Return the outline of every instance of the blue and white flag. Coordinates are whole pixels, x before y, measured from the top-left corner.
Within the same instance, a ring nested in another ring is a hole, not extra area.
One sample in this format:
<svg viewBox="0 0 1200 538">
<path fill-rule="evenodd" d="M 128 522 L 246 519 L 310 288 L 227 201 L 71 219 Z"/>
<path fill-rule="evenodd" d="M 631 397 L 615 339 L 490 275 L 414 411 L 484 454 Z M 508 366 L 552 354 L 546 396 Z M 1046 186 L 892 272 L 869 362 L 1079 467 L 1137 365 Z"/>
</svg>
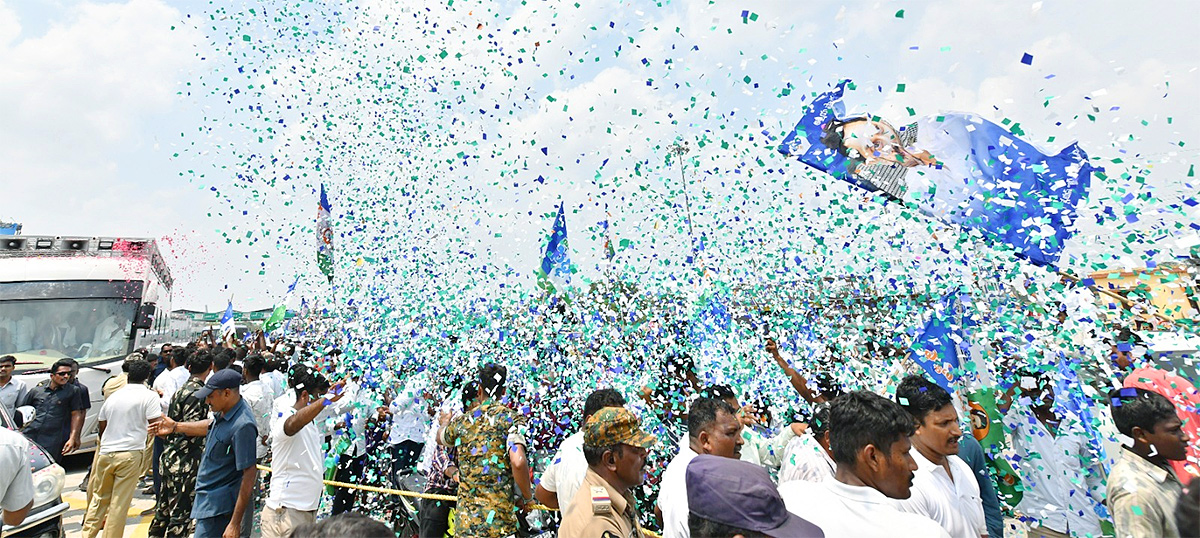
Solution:
<svg viewBox="0 0 1200 538">
<path fill-rule="evenodd" d="M 222 331 L 222 339 L 235 332 L 234 313 L 231 300 L 230 300 L 225 311 L 222 315 L 220 319 Z"/>
<path fill-rule="evenodd" d="M 333 267 L 333 257 L 334 253 L 333 234 L 331 223 L 331 205 L 329 201 L 323 183 L 320 188 L 316 227 L 318 252 L 317 256 L 319 269 L 326 276 L 331 284 L 334 278 Z"/>
<path fill-rule="evenodd" d="M 912 358 L 927 373 L 931 380 L 953 394 L 958 386 L 958 371 L 960 367 L 960 354 L 966 357 L 968 342 L 965 329 L 971 318 L 958 316 L 959 292 L 956 291 L 942 298 L 937 308 L 912 346 Z"/>
<path fill-rule="evenodd" d="M 1053 265 L 1075 230 L 1076 209 L 1087 196 L 1093 167 L 1084 151 L 1075 143 L 1053 155 L 1016 136 L 1024 134 L 1018 123 L 1005 127 L 973 114 L 949 112 L 922 118 L 897 128 L 878 118 L 866 116 L 845 117 L 841 97 L 850 81 L 842 81 L 836 88 L 815 98 L 803 117 L 781 143 L 778 150 L 832 176 L 914 207 L 939 220 L 982 232 L 988 239 L 1008 245 L 1019 255 L 1039 265 Z"/>
<path fill-rule="evenodd" d="M 565 292 L 570 283 L 571 271 L 571 265 L 568 254 L 567 235 L 564 204 L 560 202 L 558 213 L 553 226 L 550 238 L 547 244 L 543 259 L 538 270 L 539 283 L 544 287 L 560 293 Z"/>
</svg>

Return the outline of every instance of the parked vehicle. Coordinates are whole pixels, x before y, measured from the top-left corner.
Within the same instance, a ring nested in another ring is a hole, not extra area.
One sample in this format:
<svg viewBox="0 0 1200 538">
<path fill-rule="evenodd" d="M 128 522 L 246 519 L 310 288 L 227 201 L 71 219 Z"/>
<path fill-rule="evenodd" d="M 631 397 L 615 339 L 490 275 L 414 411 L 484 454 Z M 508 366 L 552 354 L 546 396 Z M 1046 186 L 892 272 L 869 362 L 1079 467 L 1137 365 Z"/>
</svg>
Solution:
<svg viewBox="0 0 1200 538">
<path fill-rule="evenodd" d="M 168 341 L 170 301 L 173 281 L 169 271 L 152 238 L 84 238 L 45 236 L 10 236 L 0 239 L 0 354 L 16 356 L 16 377 L 31 386 L 47 379 L 50 366 L 57 360 L 70 357 L 82 365 L 78 379 L 90 392 L 91 407 L 85 419 L 78 452 L 87 452 L 96 449 L 98 425 L 96 418 L 102 403 L 101 387 L 108 378 L 120 373 L 121 360 L 135 348 Z"/>
<path fill-rule="evenodd" d="M 61 497 L 66 478 L 65 470 L 51 459 L 42 447 L 30 440 L 30 462 L 34 487 L 34 500 L 32 509 L 20 525 L 10 527 L 5 524 L 0 532 L 1 537 L 64 538 L 62 515 L 71 508 Z M 13 417 L 9 416 L 6 409 L 0 406 L 0 426 L 15 431 L 19 431 Z"/>
</svg>

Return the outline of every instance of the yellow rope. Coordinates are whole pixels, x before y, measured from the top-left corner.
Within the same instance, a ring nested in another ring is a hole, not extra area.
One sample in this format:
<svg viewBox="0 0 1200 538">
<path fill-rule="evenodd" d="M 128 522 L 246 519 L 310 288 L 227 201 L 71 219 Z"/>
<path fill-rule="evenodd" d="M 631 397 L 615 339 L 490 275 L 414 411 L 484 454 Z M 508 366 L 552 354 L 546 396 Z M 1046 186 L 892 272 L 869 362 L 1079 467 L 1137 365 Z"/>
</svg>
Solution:
<svg viewBox="0 0 1200 538">
<path fill-rule="evenodd" d="M 433 500 L 450 501 L 457 501 L 457 496 L 420 493 L 402 490 L 346 483 L 337 481 L 323 480 L 324 484 L 330 486 L 361 490 L 385 494 Z M 526 509 L 534 510 L 559 511 L 556 509 L 539 504 L 529 504 Z M 642 529 L 643 534 L 650 538 L 662 538 L 661 535 L 645 529 Z M 261 465 L 257 465 L 258 469 L 268 473 L 273 472 L 271 468 Z"/>
</svg>

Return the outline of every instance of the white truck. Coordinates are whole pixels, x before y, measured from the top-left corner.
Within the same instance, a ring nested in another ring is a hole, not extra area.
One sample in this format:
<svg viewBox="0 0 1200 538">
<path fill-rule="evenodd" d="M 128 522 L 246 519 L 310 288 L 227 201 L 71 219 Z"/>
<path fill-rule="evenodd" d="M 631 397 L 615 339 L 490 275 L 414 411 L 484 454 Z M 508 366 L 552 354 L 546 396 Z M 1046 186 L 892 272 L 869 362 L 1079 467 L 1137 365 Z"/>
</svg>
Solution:
<svg viewBox="0 0 1200 538">
<path fill-rule="evenodd" d="M 108 378 L 119 373 L 123 358 L 136 348 L 165 342 L 168 332 L 172 280 L 170 272 L 153 239 L 143 238 L 27 236 L 0 236 L 0 355 L 14 355 L 17 360 L 16 377 L 31 386 L 47 378 L 49 368 L 57 360 L 68 357 L 76 359 L 80 364 L 79 382 L 88 387 L 92 406 L 85 421 L 79 452 L 95 450 L 97 435 L 97 417 L 102 401 L 101 387 Z"/>
</svg>

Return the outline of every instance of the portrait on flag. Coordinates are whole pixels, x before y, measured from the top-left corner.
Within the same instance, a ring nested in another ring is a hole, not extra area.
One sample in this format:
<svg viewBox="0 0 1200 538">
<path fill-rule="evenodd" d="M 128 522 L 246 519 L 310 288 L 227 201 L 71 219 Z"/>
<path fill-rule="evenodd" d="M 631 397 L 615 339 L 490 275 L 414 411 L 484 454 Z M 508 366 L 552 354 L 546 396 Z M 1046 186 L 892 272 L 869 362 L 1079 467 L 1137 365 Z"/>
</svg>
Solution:
<svg viewBox="0 0 1200 538">
<path fill-rule="evenodd" d="M 879 192 L 892 200 L 911 205 L 942 221 L 981 231 L 985 236 L 1014 248 L 1016 253 L 1039 265 L 1054 265 L 1073 230 L 1076 209 L 1086 198 L 1094 168 L 1079 144 L 1072 144 L 1053 154 L 1017 137 L 1024 132 L 1016 125 L 1007 128 L 971 113 L 948 112 L 928 116 L 898 127 L 874 115 L 847 116 L 841 98 L 851 81 L 842 81 L 832 90 L 813 99 L 804 116 L 778 147 L 781 153 L 798 156 L 803 163 L 872 192 Z"/>
</svg>

